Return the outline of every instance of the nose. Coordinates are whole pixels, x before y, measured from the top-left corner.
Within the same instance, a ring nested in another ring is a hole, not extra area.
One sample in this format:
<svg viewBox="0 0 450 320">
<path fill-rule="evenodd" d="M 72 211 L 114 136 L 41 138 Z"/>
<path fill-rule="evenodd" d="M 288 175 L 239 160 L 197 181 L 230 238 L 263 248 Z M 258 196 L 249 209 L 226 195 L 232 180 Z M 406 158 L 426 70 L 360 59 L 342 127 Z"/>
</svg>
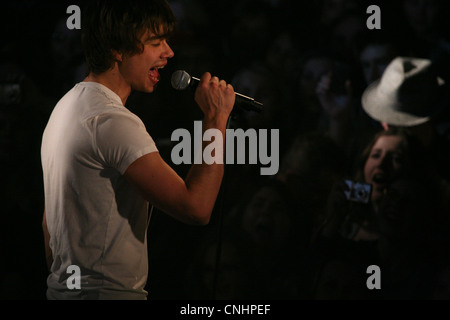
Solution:
<svg viewBox="0 0 450 320">
<path fill-rule="evenodd" d="M 392 167 L 393 167 L 392 162 L 392 156 L 388 155 L 390 154 L 386 154 L 379 158 L 379 160 L 378 167 L 382 169 L 386 172 L 390 172 Z"/>
<path fill-rule="evenodd" d="M 170 46 L 167 42 L 168 41 L 164 41 L 164 49 L 162 53 L 163 58 L 168 59 L 173 57 L 174 55 L 174 53 Z"/>
</svg>

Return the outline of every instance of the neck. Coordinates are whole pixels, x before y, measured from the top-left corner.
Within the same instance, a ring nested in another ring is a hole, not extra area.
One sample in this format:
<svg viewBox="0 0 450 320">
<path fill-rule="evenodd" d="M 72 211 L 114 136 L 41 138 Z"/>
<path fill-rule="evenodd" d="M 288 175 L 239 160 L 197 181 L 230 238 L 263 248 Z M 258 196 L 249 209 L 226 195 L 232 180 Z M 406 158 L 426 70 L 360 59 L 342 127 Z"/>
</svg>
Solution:
<svg viewBox="0 0 450 320">
<path fill-rule="evenodd" d="M 128 97 L 131 93 L 131 88 L 129 84 L 125 82 L 125 81 L 121 75 L 118 71 L 117 66 L 102 73 L 97 74 L 90 72 L 88 76 L 82 81 L 87 82 L 96 82 L 101 84 L 105 86 L 114 92 L 119 96 L 122 101 L 123 105 L 125 105 Z"/>
</svg>

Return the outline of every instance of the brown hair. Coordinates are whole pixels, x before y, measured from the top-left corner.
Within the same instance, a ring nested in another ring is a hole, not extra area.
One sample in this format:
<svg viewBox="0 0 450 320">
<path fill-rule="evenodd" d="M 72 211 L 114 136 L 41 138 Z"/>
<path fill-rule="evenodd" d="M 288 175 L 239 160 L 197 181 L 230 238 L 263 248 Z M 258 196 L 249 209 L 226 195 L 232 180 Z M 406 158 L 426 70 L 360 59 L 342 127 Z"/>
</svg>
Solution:
<svg viewBox="0 0 450 320">
<path fill-rule="evenodd" d="M 381 131 L 375 134 L 373 138 L 364 149 L 357 160 L 356 165 L 355 180 L 360 181 L 364 181 L 364 167 L 367 160 L 373 147 L 380 137 L 389 136 L 398 136 L 402 138 L 401 146 L 405 153 L 405 174 L 412 174 L 411 169 L 414 169 L 415 174 L 426 175 L 429 169 L 429 160 L 426 153 L 425 148 L 421 142 L 406 128 L 393 127 L 388 130 Z"/>
<path fill-rule="evenodd" d="M 112 67 L 114 61 L 113 50 L 126 55 L 132 55 L 137 54 L 143 51 L 143 45 L 139 39 L 143 32 L 149 30 L 157 36 L 163 38 L 168 38 L 173 31 L 175 23 L 175 18 L 171 9 L 166 0 L 96 0 L 94 1 L 87 1 L 87 5 L 83 8 L 82 21 L 82 43 L 88 69 L 88 71 L 98 74 L 104 72 Z"/>
</svg>

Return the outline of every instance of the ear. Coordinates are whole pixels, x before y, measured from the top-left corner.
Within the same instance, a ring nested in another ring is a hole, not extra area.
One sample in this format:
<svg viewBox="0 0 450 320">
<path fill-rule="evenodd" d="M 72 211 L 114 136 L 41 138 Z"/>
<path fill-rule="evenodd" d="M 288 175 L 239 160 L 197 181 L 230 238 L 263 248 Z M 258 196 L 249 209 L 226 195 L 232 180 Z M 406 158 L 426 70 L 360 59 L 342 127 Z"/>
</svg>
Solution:
<svg viewBox="0 0 450 320">
<path fill-rule="evenodd" d="M 123 60 L 123 54 L 117 51 L 118 50 L 111 49 L 111 52 L 113 56 L 115 61 L 120 62 L 124 61 Z"/>
<path fill-rule="evenodd" d="M 381 122 L 381 124 L 383 128 L 385 131 L 389 130 L 389 126 L 388 123 L 384 122 Z"/>
</svg>

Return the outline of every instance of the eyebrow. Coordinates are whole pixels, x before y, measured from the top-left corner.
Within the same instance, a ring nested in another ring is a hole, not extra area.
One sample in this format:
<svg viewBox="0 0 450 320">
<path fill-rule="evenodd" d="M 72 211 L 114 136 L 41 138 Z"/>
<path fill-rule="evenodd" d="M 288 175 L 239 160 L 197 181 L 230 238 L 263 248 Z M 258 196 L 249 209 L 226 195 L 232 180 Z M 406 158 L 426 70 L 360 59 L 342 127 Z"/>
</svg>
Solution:
<svg viewBox="0 0 450 320">
<path fill-rule="evenodd" d="M 386 153 L 390 153 L 402 155 L 405 153 L 404 150 L 399 149 L 397 150 L 386 150 Z M 380 148 L 375 148 L 377 149 L 373 149 L 372 148 L 371 153 L 378 152 L 383 152 L 384 149 Z"/>
<path fill-rule="evenodd" d="M 155 33 L 155 31 L 151 31 L 153 30 L 149 28 L 145 31 L 146 37 L 145 41 L 148 41 L 160 39 L 166 39 L 170 37 L 172 33 L 169 29 L 165 28 L 162 28 L 161 32 Z"/>
<path fill-rule="evenodd" d="M 158 35 L 152 34 L 151 36 L 147 36 L 144 41 L 149 41 L 162 39 L 167 37 L 164 35 Z"/>
</svg>

